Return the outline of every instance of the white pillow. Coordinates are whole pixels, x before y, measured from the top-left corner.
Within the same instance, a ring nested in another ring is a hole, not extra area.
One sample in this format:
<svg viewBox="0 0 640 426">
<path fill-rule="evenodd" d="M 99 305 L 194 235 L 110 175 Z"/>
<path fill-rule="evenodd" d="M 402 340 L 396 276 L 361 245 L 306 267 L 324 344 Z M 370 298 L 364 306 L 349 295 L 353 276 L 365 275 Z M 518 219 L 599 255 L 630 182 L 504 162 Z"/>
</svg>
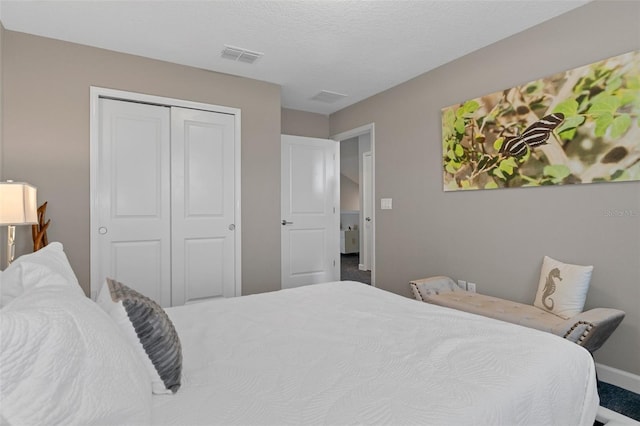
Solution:
<svg viewBox="0 0 640 426">
<path fill-rule="evenodd" d="M 75 274 L 69 263 L 68 259 L 63 249 L 63 245 L 59 242 L 51 242 L 46 246 L 39 250 L 33 253 L 21 256 L 14 261 L 14 263 L 28 262 L 45 266 L 62 275 L 70 283 L 74 284 L 79 288 L 79 283 Z"/>
<path fill-rule="evenodd" d="M 22 265 L 11 263 L 4 271 L 0 271 L 0 308 L 4 307 L 10 302 L 23 293 L 22 277 L 23 273 Z"/>
<path fill-rule="evenodd" d="M 181 344 L 177 333 L 171 321 L 165 312 L 157 303 L 123 284 L 107 277 L 96 300 L 97 304 L 107 312 L 119 327 L 138 355 L 141 361 L 145 364 L 154 394 L 168 394 L 177 392 L 181 384 L 182 360 Z"/>
<path fill-rule="evenodd" d="M 585 302 L 593 269 L 592 265 L 586 266 L 567 264 L 545 256 L 542 265 L 538 288 L 534 303 L 534 306 L 552 313 L 565 319 L 570 318 L 582 312 Z"/>
<path fill-rule="evenodd" d="M 0 273 L 0 308 L 4 306 L 30 288 L 46 285 L 57 285 L 70 288 L 80 295 L 84 294 L 63 250 L 62 244 L 58 242 L 53 242 L 34 253 L 21 256 Z M 56 277 L 55 282 L 51 280 L 44 280 L 50 273 L 55 273 Z"/>
<path fill-rule="evenodd" d="M 0 311 L 1 340 L 0 345 L 0 418 L 9 424 L 20 425 L 25 424 L 149 424 L 151 420 L 151 389 L 145 369 L 113 322 L 94 302 L 72 290 L 46 286 L 29 289 Z"/>
</svg>

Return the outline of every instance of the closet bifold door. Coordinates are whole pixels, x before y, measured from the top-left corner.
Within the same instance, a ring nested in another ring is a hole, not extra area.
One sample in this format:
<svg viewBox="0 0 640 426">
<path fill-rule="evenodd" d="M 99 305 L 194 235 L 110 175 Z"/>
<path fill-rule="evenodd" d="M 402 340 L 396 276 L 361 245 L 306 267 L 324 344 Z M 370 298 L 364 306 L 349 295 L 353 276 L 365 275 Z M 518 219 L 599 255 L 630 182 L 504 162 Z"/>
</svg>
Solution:
<svg viewBox="0 0 640 426">
<path fill-rule="evenodd" d="M 171 262 L 170 153 L 170 108 L 166 107 L 106 99 L 99 99 L 100 120 L 96 191 L 98 216 L 98 266 L 101 286 L 106 277 L 111 277 L 165 306 L 171 306 Z"/>
<path fill-rule="evenodd" d="M 235 248 L 234 223 L 235 201 L 234 189 L 235 173 L 234 147 L 235 135 L 235 119 L 233 115 L 175 107 L 171 107 L 171 157 L 172 255 L 172 297 L 174 306 L 212 297 L 231 297 L 235 295 Z"/>
</svg>

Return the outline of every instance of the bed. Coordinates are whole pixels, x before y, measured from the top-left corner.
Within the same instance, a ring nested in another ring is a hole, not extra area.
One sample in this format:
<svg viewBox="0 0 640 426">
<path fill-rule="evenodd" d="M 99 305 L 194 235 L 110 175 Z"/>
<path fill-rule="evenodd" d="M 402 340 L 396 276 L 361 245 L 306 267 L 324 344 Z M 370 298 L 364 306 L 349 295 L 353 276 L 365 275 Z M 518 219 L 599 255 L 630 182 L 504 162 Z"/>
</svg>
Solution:
<svg viewBox="0 0 640 426">
<path fill-rule="evenodd" d="M 3 424 L 287 425 L 389 424 L 394 425 L 593 425 L 598 405 L 594 365 L 590 354 L 579 346 L 551 334 L 447 308 L 426 304 L 360 283 L 345 281 L 319 284 L 267 293 L 198 303 L 164 310 L 179 337 L 181 352 L 180 386 L 175 393 L 155 394 L 141 361 L 105 311 L 81 294 L 75 278 L 57 252 L 57 261 L 38 265 L 38 273 L 26 272 L 34 262 L 22 260 L 22 271 L 13 265 L 2 273 L 2 291 L 21 280 L 22 293 L 3 301 L 0 370 L 2 398 L 0 407 Z"/>
</svg>

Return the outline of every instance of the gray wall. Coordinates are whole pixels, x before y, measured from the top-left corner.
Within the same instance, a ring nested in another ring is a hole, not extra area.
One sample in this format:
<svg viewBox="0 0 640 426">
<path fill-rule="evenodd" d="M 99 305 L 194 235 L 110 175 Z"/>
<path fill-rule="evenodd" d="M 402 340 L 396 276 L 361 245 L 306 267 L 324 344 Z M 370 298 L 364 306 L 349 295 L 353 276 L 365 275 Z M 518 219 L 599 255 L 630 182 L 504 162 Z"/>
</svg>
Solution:
<svg viewBox="0 0 640 426">
<path fill-rule="evenodd" d="M 360 168 L 358 164 L 358 138 L 354 138 L 340 142 L 340 210 L 360 211 Z"/>
<path fill-rule="evenodd" d="M 240 108 L 242 112 L 242 272 L 243 294 L 255 293 L 280 289 L 280 205 L 272 200 L 280 198 L 280 87 L 276 85 L 60 41 L 5 30 L 3 37 L 3 134 L 4 163 L 3 177 L 28 181 L 37 187 L 39 203 L 48 201 L 47 217 L 52 221 L 48 234 L 50 240 L 62 242 L 85 292 L 89 292 L 90 274 L 89 197 L 89 86 L 97 86 Z M 16 229 L 19 239 L 18 254 L 30 251 L 31 242 L 30 229 Z"/>
<path fill-rule="evenodd" d="M 3 55 L 4 37 L 5 29 L 0 21 L 0 181 L 4 180 L 3 177 L 3 158 L 2 154 L 3 150 L 3 116 L 2 111 L 4 92 L 2 89 L 3 75 Z"/>
<path fill-rule="evenodd" d="M 345 175 L 341 173 L 340 178 L 340 211 L 360 211 L 359 194 L 359 184 L 355 182 Z"/>
<path fill-rule="evenodd" d="M 614 307 L 626 311 L 627 317 L 608 342 L 596 354 L 597 362 L 640 375 L 640 182 L 634 182 L 443 193 L 440 108 L 619 54 L 640 48 L 640 2 L 597 1 L 473 53 L 330 116 L 331 134 L 337 134 L 371 122 L 375 122 L 376 188 L 376 282 L 378 287 L 409 296 L 408 282 L 412 279 L 441 274 L 476 282 L 479 292 L 522 302 L 532 303 L 537 288 L 542 257 L 547 255 L 569 263 L 591 264 L 595 267 L 586 307 Z M 605 210 L 631 210 L 635 216 L 607 217 Z M 379 198 L 393 198 L 393 210 L 379 210 Z"/>
<path fill-rule="evenodd" d="M 340 170 L 341 174 L 345 175 L 355 183 L 360 184 L 359 146 L 358 137 L 345 140 L 340 142 Z"/>
<path fill-rule="evenodd" d="M 329 117 L 325 115 L 314 113 L 283 108 L 281 112 L 281 124 L 282 134 L 320 138 L 329 138 Z"/>
<path fill-rule="evenodd" d="M 3 85 L 3 65 L 4 37 L 5 29 L 0 21 L 0 181 L 4 181 L 5 179 L 3 172 L 3 115 L 2 110 L 4 94 Z M 6 247 L 6 227 L 2 226 L 0 229 L 0 268 L 5 269 Z"/>
</svg>

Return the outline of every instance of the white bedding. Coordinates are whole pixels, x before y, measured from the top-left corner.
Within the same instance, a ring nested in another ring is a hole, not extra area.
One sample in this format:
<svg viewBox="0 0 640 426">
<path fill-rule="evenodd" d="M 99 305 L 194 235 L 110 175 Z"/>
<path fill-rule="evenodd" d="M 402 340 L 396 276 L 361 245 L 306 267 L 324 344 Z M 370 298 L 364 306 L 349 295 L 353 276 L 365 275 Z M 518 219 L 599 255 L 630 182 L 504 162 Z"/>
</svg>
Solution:
<svg viewBox="0 0 640 426">
<path fill-rule="evenodd" d="M 84 425 L 141 425 L 149 423 L 151 415 L 151 381 L 130 344 L 121 335 L 115 324 L 94 302 L 84 296 L 76 282 L 37 263 L 23 261 L 12 264 L 10 268 L 0 273 L 0 292 L 5 286 L 26 287 L 23 292 L 10 300 L 0 311 L 0 425 L 23 426 Z M 12 278 L 17 270 L 23 278 L 19 281 Z M 51 253 L 56 247 L 49 247 L 41 251 Z"/>
<path fill-rule="evenodd" d="M 487 318 L 415 301 L 359 283 L 335 282 L 270 293 L 213 301 L 166 309 L 181 338 L 183 350 L 183 380 L 181 389 L 174 395 L 153 395 L 153 424 L 292 425 L 328 424 L 455 425 L 469 424 L 484 425 L 593 425 L 598 405 L 593 362 L 588 352 L 579 346 L 551 334 Z"/>
</svg>

